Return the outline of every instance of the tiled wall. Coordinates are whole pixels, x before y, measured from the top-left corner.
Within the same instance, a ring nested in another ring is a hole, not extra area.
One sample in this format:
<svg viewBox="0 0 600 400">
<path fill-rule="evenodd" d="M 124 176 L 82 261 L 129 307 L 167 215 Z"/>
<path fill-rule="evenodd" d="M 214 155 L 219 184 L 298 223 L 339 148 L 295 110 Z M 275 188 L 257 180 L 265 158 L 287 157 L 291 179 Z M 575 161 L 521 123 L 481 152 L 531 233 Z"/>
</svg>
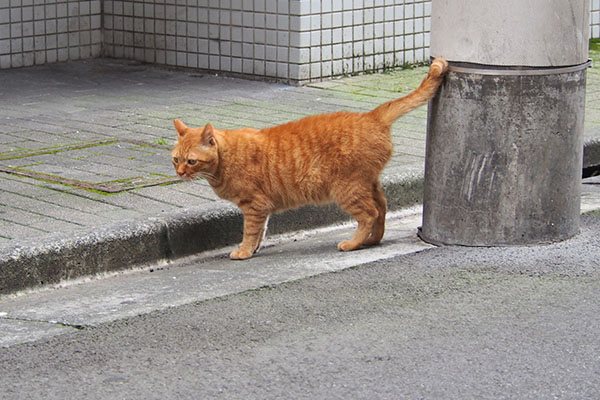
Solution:
<svg viewBox="0 0 600 400">
<path fill-rule="evenodd" d="M 17 67 L 94 57 L 101 55 L 102 43 L 101 12 L 101 0 L 68 0 L 0 0 L 0 68 L 6 68 Z"/>
<path fill-rule="evenodd" d="M 147 62 L 256 76 L 300 83 L 345 74 L 368 71 L 428 60 L 431 0 L 0 0 L 0 69 L 101 56 L 134 59 Z M 600 0 L 591 0 L 591 37 L 600 37 Z"/>
<path fill-rule="evenodd" d="M 590 38 L 600 38 L 600 0 L 590 0 L 591 2 L 590 11 L 591 9 L 590 24 Z"/>
<path fill-rule="evenodd" d="M 252 75 L 300 82 L 367 70 L 373 70 L 426 60 L 428 56 L 428 48 L 431 0 L 204 0 L 169 0 L 121 1 L 106 0 L 104 8 L 105 53 L 110 56 L 136 59 L 155 63 Z"/>
</svg>

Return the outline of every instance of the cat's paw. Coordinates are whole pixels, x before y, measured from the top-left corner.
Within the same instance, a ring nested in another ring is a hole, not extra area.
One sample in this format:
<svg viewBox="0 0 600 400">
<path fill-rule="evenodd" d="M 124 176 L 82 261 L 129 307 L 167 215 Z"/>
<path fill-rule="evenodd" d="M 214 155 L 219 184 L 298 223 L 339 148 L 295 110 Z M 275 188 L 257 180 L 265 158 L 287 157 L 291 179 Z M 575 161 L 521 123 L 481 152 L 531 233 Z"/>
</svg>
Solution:
<svg viewBox="0 0 600 400">
<path fill-rule="evenodd" d="M 252 257 L 253 253 L 251 252 L 240 249 L 236 249 L 230 253 L 230 258 L 234 260 L 243 260 Z"/>
<path fill-rule="evenodd" d="M 344 240 L 338 244 L 338 250 L 343 251 L 350 251 L 358 249 L 360 246 L 360 244 L 357 245 L 348 240 Z"/>
</svg>

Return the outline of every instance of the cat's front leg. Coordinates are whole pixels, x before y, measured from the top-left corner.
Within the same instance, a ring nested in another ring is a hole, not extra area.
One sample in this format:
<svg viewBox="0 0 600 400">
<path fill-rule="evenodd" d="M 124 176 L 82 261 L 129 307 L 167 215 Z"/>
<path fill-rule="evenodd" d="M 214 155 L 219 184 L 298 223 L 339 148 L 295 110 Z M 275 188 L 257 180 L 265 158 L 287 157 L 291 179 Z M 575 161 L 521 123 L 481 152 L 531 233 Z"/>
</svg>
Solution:
<svg viewBox="0 0 600 400">
<path fill-rule="evenodd" d="M 243 210 L 244 218 L 244 225 L 243 240 L 239 248 L 230 253 L 230 258 L 232 259 L 241 260 L 250 258 L 254 253 L 258 251 L 265 236 L 269 214 L 267 214 L 253 210 Z"/>
</svg>

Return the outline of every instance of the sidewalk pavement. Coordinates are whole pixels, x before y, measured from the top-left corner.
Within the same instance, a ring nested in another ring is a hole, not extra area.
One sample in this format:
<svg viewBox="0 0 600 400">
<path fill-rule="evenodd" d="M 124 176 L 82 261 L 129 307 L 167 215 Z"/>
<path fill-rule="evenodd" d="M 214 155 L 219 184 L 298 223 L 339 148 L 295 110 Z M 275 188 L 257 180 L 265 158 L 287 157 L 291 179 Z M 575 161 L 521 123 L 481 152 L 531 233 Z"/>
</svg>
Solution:
<svg viewBox="0 0 600 400">
<path fill-rule="evenodd" d="M 242 218 L 234 206 L 217 198 L 205 181 L 185 183 L 176 179 L 170 160 L 170 149 L 176 136 L 171 120 L 178 117 L 193 127 L 210 122 L 218 128 L 267 127 L 313 114 L 343 110 L 366 111 L 386 101 L 399 97 L 416 88 L 427 72 L 427 67 L 340 79 L 299 87 L 217 76 L 189 71 L 175 71 L 128 61 L 97 59 L 69 63 L 0 71 L 0 295 L 62 280 L 175 258 L 241 241 Z M 393 127 L 394 156 L 385 170 L 382 179 L 391 211 L 421 202 L 422 196 L 426 122 L 426 106 L 398 120 Z M 588 72 L 585 136 L 585 165 L 600 164 L 600 72 L 592 68 Z M 335 207 L 310 207 L 277 215 L 270 221 L 269 232 L 277 233 L 329 224 L 348 218 Z"/>
</svg>

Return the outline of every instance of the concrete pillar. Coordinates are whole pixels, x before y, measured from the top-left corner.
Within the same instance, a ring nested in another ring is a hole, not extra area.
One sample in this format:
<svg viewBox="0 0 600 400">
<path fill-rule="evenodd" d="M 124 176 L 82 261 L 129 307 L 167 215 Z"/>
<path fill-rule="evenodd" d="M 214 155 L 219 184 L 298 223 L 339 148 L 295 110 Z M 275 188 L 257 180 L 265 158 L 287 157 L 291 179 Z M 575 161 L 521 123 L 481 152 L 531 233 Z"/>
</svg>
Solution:
<svg viewBox="0 0 600 400">
<path fill-rule="evenodd" d="M 432 8 L 431 56 L 447 58 L 451 67 L 438 96 L 430 103 L 426 157 L 423 224 L 419 236 L 432 243 L 487 246 L 528 244 L 561 240 L 575 235 L 579 230 L 580 185 L 583 145 L 583 128 L 589 23 L 589 0 L 507 0 L 500 2 L 485 0 L 433 0 Z"/>
</svg>

